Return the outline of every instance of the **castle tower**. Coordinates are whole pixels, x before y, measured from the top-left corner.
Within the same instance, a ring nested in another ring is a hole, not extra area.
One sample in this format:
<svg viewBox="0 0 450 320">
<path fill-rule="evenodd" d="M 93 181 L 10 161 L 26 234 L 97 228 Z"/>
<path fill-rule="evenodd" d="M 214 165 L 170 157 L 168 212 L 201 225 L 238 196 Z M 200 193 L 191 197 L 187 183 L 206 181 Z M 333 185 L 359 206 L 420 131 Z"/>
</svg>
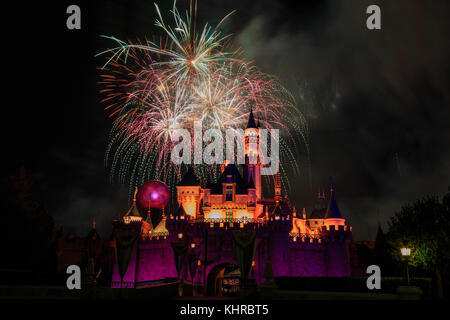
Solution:
<svg viewBox="0 0 450 320">
<path fill-rule="evenodd" d="M 177 185 L 177 199 L 179 204 L 182 205 L 187 215 L 193 218 L 196 218 L 199 212 L 200 203 L 202 195 L 200 183 L 197 179 L 195 175 L 194 171 L 191 166 L 188 171 L 183 178 Z"/>
<path fill-rule="evenodd" d="M 335 226 L 335 230 L 336 228 L 337 230 L 338 226 L 344 226 L 345 224 L 345 220 L 342 216 L 338 207 L 337 202 L 335 196 L 335 187 L 333 181 L 331 181 L 330 186 L 330 197 L 326 212 L 325 211 L 324 224 L 328 229 L 330 225 L 331 226 Z"/>
<path fill-rule="evenodd" d="M 324 224 L 324 219 L 327 209 L 327 204 L 324 191 L 322 194 L 319 187 L 319 189 L 314 207 L 309 216 L 308 221 L 308 225 L 314 233 L 319 232 Z"/>
<path fill-rule="evenodd" d="M 255 215 L 256 217 L 262 214 L 263 206 L 259 203 L 261 199 L 262 195 L 261 188 L 261 163 L 259 157 L 259 130 L 254 118 L 253 111 L 251 108 L 250 112 L 247 126 L 245 130 L 245 149 L 244 147 L 245 154 L 244 179 L 249 186 L 253 182 L 255 188 L 256 200 L 256 206 Z"/>
</svg>

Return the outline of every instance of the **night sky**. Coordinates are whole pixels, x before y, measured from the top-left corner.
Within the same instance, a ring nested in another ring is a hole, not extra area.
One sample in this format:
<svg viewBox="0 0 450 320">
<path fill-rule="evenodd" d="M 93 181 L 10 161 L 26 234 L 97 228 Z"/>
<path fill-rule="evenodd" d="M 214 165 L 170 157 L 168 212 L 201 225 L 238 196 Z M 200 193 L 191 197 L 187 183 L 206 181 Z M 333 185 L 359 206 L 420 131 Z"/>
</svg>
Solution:
<svg viewBox="0 0 450 320">
<path fill-rule="evenodd" d="M 198 22 L 215 24 L 230 11 L 237 10 L 224 27 L 244 49 L 246 58 L 253 61 L 264 72 L 276 75 L 295 95 L 299 109 L 308 117 L 310 132 L 311 182 L 302 156 L 299 160 L 304 170 L 302 176 L 293 180 L 292 202 L 299 208 L 312 206 L 318 186 L 329 189 L 329 176 L 333 176 L 339 206 L 343 215 L 353 227 L 355 240 L 371 240 L 375 237 L 378 209 L 382 225 L 386 230 L 388 218 L 405 203 L 430 194 L 443 195 L 450 184 L 450 66 L 449 61 L 450 5 L 449 1 L 334 1 L 287 1 L 249 0 L 213 1 L 199 0 Z M 109 237 L 112 227 L 111 222 L 121 209 L 123 214 L 129 205 L 127 187 L 111 184 L 103 159 L 112 122 L 100 101 L 98 69 L 105 61 L 93 55 L 112 45 L 108 40 L 100 39 L 99 35 L 113 35 L 122 40 L 142 38 L 157 32 L 153 24 L 156 15 L 152 1 L 66 1 L 25 4 L 20 3 L 4 11 L 4 15 L 19 16 L 2 29 L 6 31 L 2 47 L 8 58 L 3 59 L 3 75 L 7 80 L 2 118 L 3 168 L 1 177 L 2 193 L 6 187 L 7 179 L 23 165 L 57 224 L 82 236 L 86 235 L 94 218 L 101 235 Z M 382 31 L 369 31 L 366 27 L 366 7 L 377 3 L 382 9 Z M 82 30 L 66 29 L 66 7 L 71 4 L 79 4 L 82 12 Z M 157 1 L 164 12 L 171 7 L 172 1 Z M 177 1 L 179 9 L 187 9 L 188 1 Z"/>
</svg>

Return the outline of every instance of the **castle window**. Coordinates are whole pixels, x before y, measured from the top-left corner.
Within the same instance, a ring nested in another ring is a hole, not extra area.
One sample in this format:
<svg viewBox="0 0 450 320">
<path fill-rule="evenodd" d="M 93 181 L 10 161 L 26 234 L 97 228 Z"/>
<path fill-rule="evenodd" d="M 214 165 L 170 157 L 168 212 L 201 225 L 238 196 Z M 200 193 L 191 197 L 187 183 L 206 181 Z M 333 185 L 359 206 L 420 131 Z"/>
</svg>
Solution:
<svg viewBox="0 0 450 320">
<path fill-rule="evenodd" d="M 231 222 L 232 220 L 232 213 L 231 211 L 227 211 L 226 214 L 226 218 L 228 222 Z"/>
<path fill-rule="evenodd" d="M 232 186 L 227 186 L 226 189 L 226 201 L 233 201 L 233 193 Z"/>
</svg>

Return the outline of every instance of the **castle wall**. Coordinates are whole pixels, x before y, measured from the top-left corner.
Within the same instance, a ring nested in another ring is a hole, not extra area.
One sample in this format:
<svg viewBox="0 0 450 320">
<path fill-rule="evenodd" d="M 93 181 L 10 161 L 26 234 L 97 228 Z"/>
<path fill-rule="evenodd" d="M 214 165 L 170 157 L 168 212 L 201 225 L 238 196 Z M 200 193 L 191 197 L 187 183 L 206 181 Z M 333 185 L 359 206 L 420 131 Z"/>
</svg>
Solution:
<svg viewBox="0 0 450 320">
<path fill-rule="evenodd" d="M 308 277 L 325 276 L 327 275 L 326 254 L 326 249 L 324 245 L 317 243 L 317 239 L 313 244 L 302 244 L 290 246 L 289 251 L 289 257 L 290 257 L 288 274 L 291 276 Z"/>
<path fill-rule="evenodd" d="M 292 224 L 286 221 L 280 222 L 273 222 L 272 229 L 269 234 L 269 241 L 268 246 L 269 258 L 272 263 L 273 272 L 275 276 L 289 276 L 290 259 L 290 254 L 288 246 L 289 238 L 289 234 Z"/>
<path fill-rule="evenodd" d="M 261 230 L 258 234 L 254 259 L 254 265 L 248 277 L 255 279 L 258 284 L 264 281 L 264 270 L 266 261 L 271 260 L 275 277 L 286 276 L 309 277 L 334 276 L 351 276 L 351 269 L 349 247 L 351 243 L 351 231 L 346 227 L 339 227 L 335 231 L 334 227 L 322 227 L 322 239 L 317 239 L 306 237 L 293 238 L 288 235 L 292 224 L 289 220 L 270 221 L 266 229 Z M 139 252 L 134 251 L 130 264 L 124 279 L 124 287 L 134 287 L 136 282 L 139 283 L 177 277 L 172 247 L 169 239 L 138 240 Z M 234 256 L 233 244 L 230 230 L 215 227 L 208 230 L 208 264 L 206 268 L 206 278 L 215 266 L 224 263 L 238 264 Z M 199 260 L 204 261 L 204 252 L 205 248 L 204 235 L 192 229 L 188 239 L 196 244 L 196 249 L 200 253 Z M 113 278 L 113 287 L 118 287 L 119 275 L 115 264 Z M 203 264 L 198 271 L 196 281 L 203 282 Z M 171 232 L 177 232 L 175 227 Z M 186 270 L 182 273 L 186 276 Z"/>
<path fill-rule="evenodd" d="M 136 281 L 139 282 L 158 280 L 171 277 L 177 278 L 177 274 L 174 259 L 173 251 L 169 240 L 160 239 L 159 241 L 154 238 L 150 240 L 141 240 L 139 246 L 139 252 L 137 258 L 138 261 L 137 266 L 137 274 Z"/>
<path fill-rule="evenodd" d="M 328 239 L 327 250 L 327 266 L 328 270 L 327 275 L 330 276 L 351 276 L 350 251 L 349 253 L 350 239 L 351 233 L 348 232 L 346 226 L 339 226 L 336 230 L 334 226 L 330 226 L 329 231 L 325 231 L 325 227 L 321 230 L 325 233 Z"/>
</svg>

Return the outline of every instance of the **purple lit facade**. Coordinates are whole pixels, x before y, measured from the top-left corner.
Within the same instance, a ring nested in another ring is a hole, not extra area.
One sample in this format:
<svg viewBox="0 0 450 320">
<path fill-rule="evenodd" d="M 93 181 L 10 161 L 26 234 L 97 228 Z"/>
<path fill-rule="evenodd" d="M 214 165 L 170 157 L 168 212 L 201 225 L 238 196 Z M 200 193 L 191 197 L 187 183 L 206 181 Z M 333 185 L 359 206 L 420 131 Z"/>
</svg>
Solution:
<svg viewBox="0 0 450 320">
<path fill-rule="evenodd" d="M 180 277 L 207 286 L 212 282 L 217 280 L 217 271 L 227 265 L 238 266 L 233 247 L 232 230 L 252 230 L 257 232 L 254 257 L 249 277 L 257 283 L 264 281 L 264 269 L 267 261 L 271 261 L 274 276 L 351 276 L 356 259 L 353 241 L 352 228 L 347 225 L 338 208 L 333 184 L 327 200 L 324 193 L 318 193 L 316 205 L 307 216 L 305 208 L 299 215 L 291 206 L 286 196 L 282 196 L 279 175 L 275 176 L 274 198 L 264 198 L 261 194 L 260 164 L 253 165 L 247 162 L 239 168 L 233 164 L 223 164 L 222 174 L 216 183 L 208 182 L 203 188 L 192 170 L 188 171 L 177 187 L 177 198 L 179 205 L 177 212 L 164 213 L 164 209 L 159 211 L 159 223 L 153 228 L 151 216 L 156 214 L 151 204 L 146 217 L 138 210 L 135 199 L 131 208 L 123 218 L 114 221 L 114 228 L 135 228 L 140 230 L 140 235 L 133 249 L 132 256 L 125 274 L 121 282 L 117 262 L 114 266 L 111 287 L 140 287 L 169 278 L 178 278 L 172 243 L 187 242 L 190 252 L 196 253 L 198 265 L 193 278 L 186 265 L 181 269 Z M 245 135 L 258 135 L 258 129 L 251 113 Z M 148 182 L 144 187 L 155 186 L 153 182 Z M 259 148 L 249 148 L 246 144 L 246 150 L 259 150 Z M 140 189 L 138 194 L 145 194 Z"/>
</svg>

